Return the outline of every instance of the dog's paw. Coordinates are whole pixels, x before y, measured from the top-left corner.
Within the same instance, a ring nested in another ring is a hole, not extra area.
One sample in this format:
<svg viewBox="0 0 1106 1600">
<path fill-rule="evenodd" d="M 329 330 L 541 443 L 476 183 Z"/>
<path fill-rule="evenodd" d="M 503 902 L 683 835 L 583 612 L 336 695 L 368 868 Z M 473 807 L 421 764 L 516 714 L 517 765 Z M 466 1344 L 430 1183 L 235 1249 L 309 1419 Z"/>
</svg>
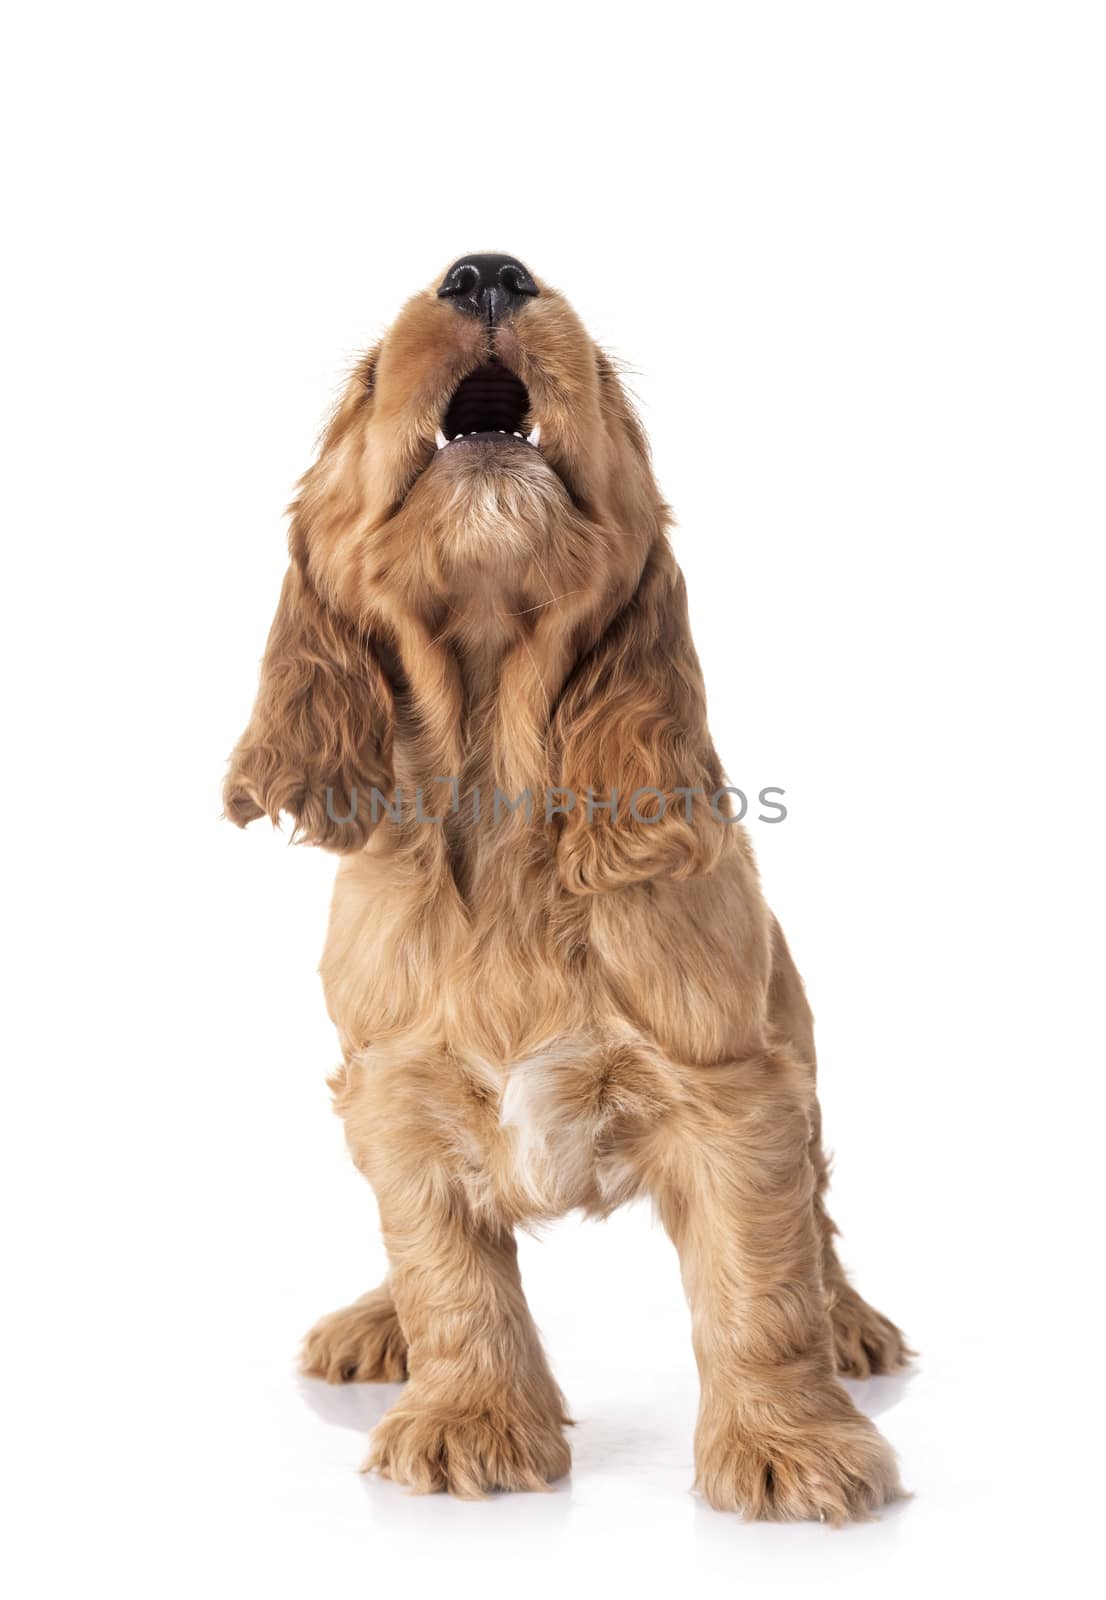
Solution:
<svg viewBox="0 0 1106 1600">
<path fill-rule="evenodd" d="M 479 1498 L 491 1490 L 543 1490 L 570 1470 L 570 1453 L 563 1434 L 559 1404 L 546 1416 L 505 1399 L 470 1406 L 407 1396 L 384 1417 L 372 1434 L 370 1454 L 363 1470 L 377 1472 L 420 1493 L 446 1491 L 463 1498 Z"/>
<path fill-rule="evenodd" d="M 306 1336 L 299 1365 L 304 1373 L 334 1383 L 385 1381 L 398 1382 L 407 1378 L 407 1345 L 390 1294 L 383 1286 L 367 1294 L 349 1306 L 322 1318 Z"/>
<path fill-rule="evenodd" d="M 851 1520 L 869 1520 L 881 1506 L 903 1496 L 893 1451 L 871 1423 L 857 1412 L 850 1416 L 799 1423 L 785 1431 L 763 1426 L 753 1429 L 735 1424 L 697 1449 L 697 1486 L 714 1509 L 741 1511 L 748 1520 L 816 1520 L 839 1526 Z"/>
<path fill-rule="evenodd" d="M 836 1369 L 840 1375 L 860 1379 L 901 1370 L 912 1355 L 899 1329 L 885 1317 L 875 1310 L 848 1284 L 832 1290 L 829 1301 L 829 1312 L 832 1329 Z"/>
</svg>

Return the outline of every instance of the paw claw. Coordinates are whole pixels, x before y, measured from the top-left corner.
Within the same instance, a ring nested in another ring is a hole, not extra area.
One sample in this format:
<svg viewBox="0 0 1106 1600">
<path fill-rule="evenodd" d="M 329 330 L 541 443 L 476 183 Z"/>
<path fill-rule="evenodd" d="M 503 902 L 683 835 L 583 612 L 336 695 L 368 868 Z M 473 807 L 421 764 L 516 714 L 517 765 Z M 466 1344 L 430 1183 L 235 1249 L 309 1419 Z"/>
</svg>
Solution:
<svg viewBox="0 0 1106 1600">
<path fill-rule="evenodd" d="M 349 1306 L 322 1318 L 305 1337 L 300 1360 L 301 1372 L 333 1384 L 356 1382 L 401 1382 L 407 1378 L 406 1342 L 388 1291 L 382 1288 L 371 1292 Z"/>
<path fill-rule="evenodd" d="M 847 1283 L 830 1295 L 829 1312 L 833 1335 L 836 1370 L 840 1375 L 860 1379 L 902 1370 L 913 1354 L 900 1331 L 892 1322 L 866 1303 Z"/>
<path fill-rule="evenodd" d="M 825 1414 L 795 1415 L 789 1422 L 777 1417 L 756 1425 L 738 1419 L 722 1420 L 697 1444 L 698 1486 L 714 1509 L 739 1511 L 749 1520 L 814 1520 L 835 1526 L 872 1519 L 882 1506 L 903 1496 L 893 1452 L 887 1442 L 841 1391 L 828 1394 Z"/>
<path fill-rule="evenodd" d="M 561 1429 L 562 1415 L 558 1396 L 549 1413 L 538 1413 L 522 1402 L 498 1397 L 482 1405 L 464 1406 L 406 1397 L 377 1425 L 363 1471 L 374 1471 L 419 1493 L 447 1492 L 464 1499 L 479 1499 L 493 1490 L 543 1492 L 570 1469 L 570 1454 Z"/>
</svg>

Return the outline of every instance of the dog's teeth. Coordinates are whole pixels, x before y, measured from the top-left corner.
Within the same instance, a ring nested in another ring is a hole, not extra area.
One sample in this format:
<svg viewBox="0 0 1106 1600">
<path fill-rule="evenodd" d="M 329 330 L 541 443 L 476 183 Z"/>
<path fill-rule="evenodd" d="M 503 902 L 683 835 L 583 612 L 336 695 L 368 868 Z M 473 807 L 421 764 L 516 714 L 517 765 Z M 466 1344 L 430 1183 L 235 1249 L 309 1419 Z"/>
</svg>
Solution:
<svg viewBox="0 0 1106 1600">
<path fill-rule="evenodd" d="M 442 430 L 438 428 L 435 435 L 436 445 L 439 450 L 445 447 L 449 441 L 447 439 Z"/>
<path fill-rule="evenodd" d="M 520 431 L 515 431 L 513 436 L 520 439 L 524 438 Z"/>
<path fill-rule="evenodd" d="M 528 442 L 536 447 L 540 445 L 541 431 L 541 425 L 537 424 L 528 436 Z"/>
<path fill-rule="evenodd" d="M 501 429 L 497 431 L 501 434 L 505 434 L 506 430 Z"/>
<path fill-rule="evenodd" d="M 455 442 L 463 438 L 463 433 L 459 433 L 453 437 Z"/>
</svg>

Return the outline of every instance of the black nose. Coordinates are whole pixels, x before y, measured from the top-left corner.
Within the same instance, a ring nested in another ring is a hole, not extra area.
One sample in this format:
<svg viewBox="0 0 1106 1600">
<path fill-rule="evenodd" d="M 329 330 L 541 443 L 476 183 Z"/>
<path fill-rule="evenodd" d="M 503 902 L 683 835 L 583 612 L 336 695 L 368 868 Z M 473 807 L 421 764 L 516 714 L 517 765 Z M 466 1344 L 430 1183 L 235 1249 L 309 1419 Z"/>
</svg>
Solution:
<svg viewBox="0 0 1106 1600">
<path fill-rule="evenodd" d="M 513 313 L 526 299 L 539 293 L 537 286 L 527 269 L 515 258 L 503 255 L 479 253 L 463 256 L 451 266 L 437 292 L 439 297 L 451 299 L 456 309 L 494 323 Z"/>
</svg>

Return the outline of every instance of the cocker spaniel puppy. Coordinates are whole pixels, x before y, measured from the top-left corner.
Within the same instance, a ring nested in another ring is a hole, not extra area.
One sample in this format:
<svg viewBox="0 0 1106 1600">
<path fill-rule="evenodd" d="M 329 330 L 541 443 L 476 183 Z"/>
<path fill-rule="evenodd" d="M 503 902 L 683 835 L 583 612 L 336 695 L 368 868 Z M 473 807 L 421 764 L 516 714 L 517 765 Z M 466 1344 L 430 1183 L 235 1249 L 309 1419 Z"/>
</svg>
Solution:
<svg viewBox="0 0 1106 1600">
<path fill-rule="evenodd" d="M 827 1213 L 810 1010 L 782 933 L 762 898 L 750 846 L 728 805 L 678 570 L 642 430 L 612 366 L 561 295 L 511 257 L 473 254 L 456 261 L 441 284 L 416 295 L 355 372 L 293 506 L 289 567 L 262 665 L 257 706 L 231 760 L 224 809 L 236 824 L 289 812 L 299 837 L 341 856 L 321 974 L 345 1059 L 331 1083 L 355 1162 L 376 1190 L 390 1265 L 387 1282 L 311 1330 L 303 1367 L 330 1381 L 410 1380 L 373 1435 L 369 1466 L 418 1490 L 538 1489 L 569 1470 L 565 1402 L 549 1370 L 519 1282 L 513 1229 L 578 1208 L 602 1216 L 633 1196 L 650 1195 L 679 1250 L 703 1389 L 696 1438 L 697 1482 L 710 1504 L 754 1517 L 844 1520 L 869 1514 L 900 1492 L 892 1451 L 834 1377 L 895 1370 L 906 1354 L 900 1333 L 847 1283 Z"/>
</svg>

